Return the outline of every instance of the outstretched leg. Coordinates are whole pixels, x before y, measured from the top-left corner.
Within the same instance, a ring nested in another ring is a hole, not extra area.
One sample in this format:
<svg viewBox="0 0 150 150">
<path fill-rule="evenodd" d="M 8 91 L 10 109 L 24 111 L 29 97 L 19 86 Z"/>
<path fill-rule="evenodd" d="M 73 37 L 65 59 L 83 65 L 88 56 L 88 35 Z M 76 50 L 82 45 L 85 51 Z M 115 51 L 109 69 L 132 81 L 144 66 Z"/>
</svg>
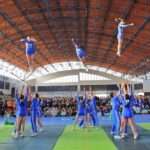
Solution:
<svg viewBox="0 0 150 150">
<path fill-rule="evenodd" d="M 128 121 L 128 119 L 123 117 L 121 120 L 121 129 L 120 130 L 122 139 L 123 138 L 125 138 L 125 129 L 127 125 Z"/>
<path fill-rule="evenodd" d="M 138 134 L 135 123 L 133 119 L 134 118 L 129 118 L 128 121 L 131 128 L 132 132 L 134 136 L 134 139 L 137 139 L 138 138 Z"/>
<path fill-rule="evenodd" d="M 80 62 L 83 66 L 86 71 L 88 71 L 88 70 L 87 66 L 83 63 L 84 59 L 85 58 L 80 58 L 79 56 L 79 60 Z"/>
<path fill-rule="evenodd" d="M 119 56 L 121 56 L 121 52 L 123 43 L 123 40 L 122 39 L 118 39 L 118 41 L 117 54 Z"/>
<path fill-rule="evenodd" d="M 31 68 L 33 69 L 33 63 L 34 59 L 34 55 L 35 54 L 31 55 L 31 62 L 30 60 L 31 64 Z"/>
<path fill-rule="evenodd" d="M 30 67 L 30 59 L 28 54 L 26 54 L 26 56 L 29 69 Z"/>
</svg>

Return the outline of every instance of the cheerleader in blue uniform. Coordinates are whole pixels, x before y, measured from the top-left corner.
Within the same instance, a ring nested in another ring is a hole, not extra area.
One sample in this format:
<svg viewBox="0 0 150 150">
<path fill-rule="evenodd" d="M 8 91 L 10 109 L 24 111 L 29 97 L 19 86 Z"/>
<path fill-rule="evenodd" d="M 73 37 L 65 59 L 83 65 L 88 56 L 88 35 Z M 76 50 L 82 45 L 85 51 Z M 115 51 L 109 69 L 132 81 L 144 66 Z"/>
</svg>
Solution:
<svg viewBox="0 0 150 150">
<path fill-rule="evenodd" d="M 25 47 L 27 60 L 30 70 L 32 70 L 32 66 L 34 58 L 36 51 L 36 40 L 35 39 L 30 37 L 29 35 L 27 38 L 19 40 L 24 43 L 25 43 Z"/>
<path fill-rule="evenodd" d="M 91 116 L 93 122 L 93 126 L 98 126 L 99 125 L 99 121 L 97 113 L 96 101 L 96 97 L 93 97 L 90 102 L 91 108 L 91 112 L 90 116 Z"/>
<path fill-rule="evenodd" d="M 24 87 L 21 92 L 20 97 L 17 90 L 16 95 L 16 110 L 17 108 L 16 115 L 16 122 L 15 133 L 14 137 L 17 138 L 20 136 L 24 136 L 25 125 L 25 121 L 27 113 L 27 102 L 29 93 L 28 88 L 26 94 L 23 94 Z"/>
<path fill-rule="evenodd" d="M 77 96 L 76 101 L 77 99 L 77 111 L 75 119 L 74 126 L 74 128 L 76 124 L 79 124 L 80 128 L 84 123 L 84 128 L 86 126 L 85 123 L 86 123 L 85 120 L 86 119 L 85 116 L 85 99 L 82 97 Z"/>
<path fill-rule="evenodd" d="M 97 114 L 96 106 L 96 102 L 94 101 L 96 101 L 95 97 L 91 99 L 86 99 L 85 102 L 85 120 L 82 120 L 80 123 L 80 125 L 81 127 L 86 120 L 86 126 L 94 126 L 94 127 L 99 125 L 99 120 Z"/>
<path fill-rule="evenodd" d="M 39 128 L 39 132 L 42 132 L 43 130 L 43 124 L 41 119 L 42 117 L 42 111 L 41 106 L 41 102 L 40 98 L 38 98 L 37 109 L 37 123 Z"/>
<path fill-rule="evenodd" d="M 125 28 L 132 26 L 134 26 L 134 23 L 126 24 L 124 20 L 121 18 L 116 18 L 115 21 L 118 22 L 118 29 L 117 36 L 118 44 L 117 51 L 117 55 L 120 56 L 121 54 L 121 52 L 123 45 Z"/>
<path fill-rule="evenodd" d="M 120 116 L 120 111 L 119 113 L 120 106 L 120 102 L 119 98 L 115 93 L 111 93 L 111 99 L 112 109 L 111 113 L 112 117 L 112 125 L 111 134 L 114 135 L 115 140 L 116 139 L 121 139 L 120 134 L 120 123 L 121 125 Z"/>
<path fill-rule="evenodd" d="M 138 134 L 134 120 L 133 115 L 133 111 L 132 109 L 134 101 L 133 103 L 133 97 L 129 95 L 126 89 L 124 87 L 124 96 L 122 100 L 123 109 L 122 112 L 121 128 L 122 135 L 121 135 L 123 139 L 125 136 L 125 129 L 128 123 L 130 126 L 133 134 L 133 138 L 136 139 L 138 138 Z"/>
<path fill-rule="evenodd" d="M 87 126 L 90 126 L 91 124 L 91 120 L 92 120 L 91 116 L 92 110 L 90 102 L 91 102 L 91 99 L 87 97 L 86 101 L 85 102 L 85 108 L 86 122 Z"/>
<path fill-rule="evenodd" d="M 37 92 L 35 95 L 35 98 L 32 99 L 31 106 L 31 122 L 32 132 L 32 136 L 36 136 L 38 131 L 37 128 L 37 122 L 38 108 L 38 102 L 39 96 Z"/>
<path fill-rule="evenodd" d="M 95 124 L 99 122 L 98 121 L 96 110 L 96 102 L 93 96 L 92 89 L 93 88 L 89 87 L 89 91 L 84 95 L 86 95 L 85 98 L 86 98 L 85 102 L 85 106 L 86 118 L 86 122 L 87 126 L 92 126 L 90 125 L 95 126 L 97 125 Z"/>
<path fill-rule="evenodd" d="M 87 66 L 84 65 L 83 61 L 84 61 L 86 56 L 85 49 L 81 46 L 80 46 L 76 43 L 74 39 L 72 39 L 73 44 L 76 50 L 76 53 L 77 57 L 86 70 L 87 72 L 88 70 Z"/>
</svg>

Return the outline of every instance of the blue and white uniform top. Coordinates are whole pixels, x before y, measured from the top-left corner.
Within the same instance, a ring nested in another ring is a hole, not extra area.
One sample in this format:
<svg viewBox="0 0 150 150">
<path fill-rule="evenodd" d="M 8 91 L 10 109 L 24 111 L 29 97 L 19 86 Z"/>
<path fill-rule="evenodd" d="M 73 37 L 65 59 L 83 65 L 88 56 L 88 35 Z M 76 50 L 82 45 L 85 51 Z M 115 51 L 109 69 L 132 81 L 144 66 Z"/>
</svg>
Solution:
<svg viewBox="0 0 150 150">
<path fill-rule="evenodd" d="M 27 94 L 24 98 L 24 100 L 21 100 L 19 96 L 18 95 L 17 93 L 16 98 L 16 116 L 18 116 L 23 117 L 27 115 L 27 106 L 28 96 Z"/>
<path fill-rule="evenodd" d="M 76 53 L 77 57 L 82 58 L 86 56 L 84 48 L 80 47 L 76 47 Z"/>
<path fill-rule="evenodd" d="M 117 37 L 118 39 L 122 39 L 123 41 L 124 35 L 124 29 L 130 26 L 129 24 L 125 24 L 122 22 L 121 21 L 118 25 L 118 32 Z"/>
<path fill-rule="evenodd" d="M 93 110 L 92 103 L 91 104 L 92 100 L 88 99 L 86 99 L 85 104 L 86 109 L 85 107 L 87 115 L 88 113 L 92 113 Z"/>
<path fill-rule="evenodd" d="M 122 116 L 126 118 L 132 118 L 133 116 L 133 111 L 132 107 L 136 104 L 136 102 L 135 98 L 131 95 L 132 96 L 129 96 L 128 100 L 126 97 L 125 99 L 125 95 L 122 99 L 122 106 L 123 104 Z"/>
<path fill-rule="evenodd" d="M 25 43 L 26 49 L 26 54 L 31 55 L 33 55 L 35 53 L 36 49 L 36 45 L 34 41 L 25 39 L 20 40 Z"/>
</svg>

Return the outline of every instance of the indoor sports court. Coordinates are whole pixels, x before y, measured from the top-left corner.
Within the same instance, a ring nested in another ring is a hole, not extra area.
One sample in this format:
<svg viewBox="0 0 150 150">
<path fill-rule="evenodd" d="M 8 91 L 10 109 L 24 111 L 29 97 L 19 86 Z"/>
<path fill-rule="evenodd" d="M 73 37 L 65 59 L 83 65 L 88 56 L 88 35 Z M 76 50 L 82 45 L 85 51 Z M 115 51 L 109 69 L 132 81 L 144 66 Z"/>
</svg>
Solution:
<svg viewBox="0 0 150 150">
<path fill-rule="evenodd" d="M 142 150 L 150 150 L 150 63 L 150 0 L 6 0 L 1 0 L 0 3 L 0 150 Z"/>
</svg>

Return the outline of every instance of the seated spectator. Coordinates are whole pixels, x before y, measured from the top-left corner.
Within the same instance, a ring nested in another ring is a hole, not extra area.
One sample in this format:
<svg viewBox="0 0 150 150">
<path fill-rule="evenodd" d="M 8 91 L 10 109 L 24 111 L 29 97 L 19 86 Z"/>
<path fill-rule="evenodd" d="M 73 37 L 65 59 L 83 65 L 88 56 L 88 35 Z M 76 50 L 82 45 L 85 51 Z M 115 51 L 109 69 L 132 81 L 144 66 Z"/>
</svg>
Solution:
<svg viewBox="0 0 150 150">
<path fill-rule="evenodd" d="M 51 116 L 53 116 L 53 117 L 58 115 L 58 111 L 57 107 L 52 107 L 51 111 L 50 109 Z"/>
<path fill-rule="evenodd" d="M 66 109 L 64 108 L 62 108 L 61 112 L 61 116 L 66 116 L 67 114 Z"/>
</svg>

